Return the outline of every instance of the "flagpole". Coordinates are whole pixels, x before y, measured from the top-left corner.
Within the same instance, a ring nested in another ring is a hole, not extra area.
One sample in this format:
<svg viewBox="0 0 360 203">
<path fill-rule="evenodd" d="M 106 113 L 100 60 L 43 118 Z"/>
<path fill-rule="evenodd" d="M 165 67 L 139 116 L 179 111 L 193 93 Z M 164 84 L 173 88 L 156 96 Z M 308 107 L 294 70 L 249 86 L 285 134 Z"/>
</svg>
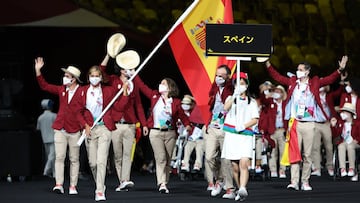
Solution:
<svg viewBox="0 0 360 203">
<path fill-rule="evenodd" d="M 166 34 L 152 51 L 145 59 L 137 69 L 133 75 L 129 78 L 129 81 L 132 81 L 134 78 L 142 69 L 147 63 L 150 59 L 162 45 L 172 33 L 175 29 L 189 14 L 196 6 L 199 2 L 199 0 L 194 0 L 193 2 L 178 19 Z M 99 116 L 94 122 L 91 128 L 91 129 L 101 120 L 104 115 L 116 100 L 122 93 L 123 92 L 123 88 L 122 87 L 110 102 L 105 108 Z M 85 140 L 86 136 L 85 132 L 83 132 L 77 143 L 80 146 L 83 142 Z"/>
</svg>

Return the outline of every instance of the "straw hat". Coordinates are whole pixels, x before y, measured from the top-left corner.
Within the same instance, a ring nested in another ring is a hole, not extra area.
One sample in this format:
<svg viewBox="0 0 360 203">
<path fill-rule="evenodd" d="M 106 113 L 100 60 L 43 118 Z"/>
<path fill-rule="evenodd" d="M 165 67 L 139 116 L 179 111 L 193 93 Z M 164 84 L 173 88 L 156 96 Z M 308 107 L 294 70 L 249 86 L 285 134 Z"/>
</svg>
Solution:
<svg viewBox="0 0 360 203">
<path fill-rule="evenodd" d="M 69 73 L 70 74 L 78 80 L 78 82 L 82 83 L 83 82 L 79 79 L 81 74 L 81 71 L 77 68 L 73 66 L 68 66 L 67 69 L 63 68 L 60 69 L 66 73 Z"/>
<path fill-rule="evenodd" d="M 193 97 L 189 95 L 184 95 L 184 96 L 181 102 L 183 104 L 191 104 L 195 102 L 195 101 L 194 97 Z"/>
<path fill-rule="evenodd" d="M 355 115 L 356 115 L 356 111 L 355 106 L 351 103 L 344 103 L 343 107 L 339 109 L 342 111 L 347 111 Z"/>
<path fill-rule="evenodd" d="M 134 69 L 139 65 L 140 61 L 140 57 L 138 53 L 136 51 L 132 50 L 128 50 L 126 51 L 125 51 L 116 56 L 116 62 L 119 67 L 125 69 Z"/>
<path fill-rule="evenodd" d="M 115 33 L 117 34 L 113 34 L 109 39 L 107 43 L 107 52 L 110 57 L 115 58 L 118 53 L 123 49 L 126 44 L 126 39 L 123 34 L 119 33 Z"/>
</svg>

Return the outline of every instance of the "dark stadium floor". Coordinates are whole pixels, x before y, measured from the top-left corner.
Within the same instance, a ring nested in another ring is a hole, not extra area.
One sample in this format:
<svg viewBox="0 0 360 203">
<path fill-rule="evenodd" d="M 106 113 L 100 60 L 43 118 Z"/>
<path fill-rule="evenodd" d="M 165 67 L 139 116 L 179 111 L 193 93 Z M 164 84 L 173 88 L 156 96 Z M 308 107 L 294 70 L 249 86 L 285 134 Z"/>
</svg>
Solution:
<svg viewBox="0 0 360 203">
<path fill-rule="evenodd" d="M 360 182 L 351 182 L 349 178 L 345 178 L 336 180 L 325 175 L 318 177 L 312 177 L 310 182 L 314 190 L 309 192 L 299 191 L 290 191 L 286 189 L 289 179 L 281 179 L 263 180 L 260 178 L 250 180 L 248 187 L 249 197 L 244 201 L 249 202 L 274 202 L 279 203 L 284 202 L 288 203 L 303 202 L 309 203 L 314 202 L 360 202 Z M 201 177 L 191 180 L 180 180 L 179 176 L 172 176 L 169 185 L 170 194 L 159 194 L 156 187 L 154 174 L 148 174 L 132 173 L 135 186 L 130 192 L 115 192 L 115 188 L 117 184 L 117 178 L 113 175 L 108 176 L 106 182 L 107 189 L 106 192 L 107 202 L 128 203 L 140 203 L 144 202 L 149 203 L 167 203 L 184 202 L 188 203 L 215 202 L 230 202 L 235 200 L 225 200 L 220 197 L 210 197 L 210 193 L 206 191 L 207 182 Z M 65 194 L 61 195 L 53 193 L 51 190 L 55 180 L 45 177 L 37 176 L 29 177 L 24 181 L 20 181 L 15 179 L 10 183 L 4 178 L 0 180 L 0 202 L 5 203 L 10 202 L 14 203 L 35 202 L 70 203 L 75 202 L 79 203 L 86 202 L 94 202 L 94 193 L 95 187 L 92 180 L 79 180 L 78 189 L 79 195 L 71 196 L 67 194 L 67 189 L 68 181 L 65 181 Z"/>
</svg>

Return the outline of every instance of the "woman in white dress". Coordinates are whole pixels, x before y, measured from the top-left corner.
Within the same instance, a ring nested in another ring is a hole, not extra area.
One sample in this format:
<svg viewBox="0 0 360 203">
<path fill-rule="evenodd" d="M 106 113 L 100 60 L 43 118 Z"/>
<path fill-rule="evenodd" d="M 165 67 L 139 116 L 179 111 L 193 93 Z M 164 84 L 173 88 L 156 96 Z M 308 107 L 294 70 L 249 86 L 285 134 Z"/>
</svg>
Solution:
<svg viewBox="0 0 360 203">
<path fill-rule="evenodd" d="M 225 133 L 224 143 L 222 151 L 221 158 L 229 159 L 232 163 L 233 172 L 233 176 L 239 188 L 235 200 L 244 200 L 248 195 L 246 188 L 248 182 L 249 174 L 248 168 L 249 162 L 252 156 L 252 151 L 253 147 L 252 141 L 254 134 L 252 127 L 256 125 L 259 117 L 258 109 L 256 101 L 249 96 L 248 86 L 249 84 L 248 78 L 246 73 L 241 72 L 239 81 L 233 77 L 233 84 L 237 82 L 240 83 L 235 85 L 234 95 L 228 97 L 225 103 L 224 108 L 227 112 L 224 123 L 223 129 Z M 236 74 L 234 74 L 235 78 Z"/>
</svg>

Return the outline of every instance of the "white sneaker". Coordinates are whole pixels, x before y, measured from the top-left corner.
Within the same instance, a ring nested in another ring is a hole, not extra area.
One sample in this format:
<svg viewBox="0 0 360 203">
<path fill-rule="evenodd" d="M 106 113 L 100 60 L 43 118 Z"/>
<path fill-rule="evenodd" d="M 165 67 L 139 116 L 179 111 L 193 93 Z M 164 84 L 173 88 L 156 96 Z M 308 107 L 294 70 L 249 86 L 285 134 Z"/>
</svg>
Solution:
<svg viewBox="0 0 360 203">
<path fill-rule="evenodd" d="M 311 174 L 311 175 L 316 176 L 321 176 L 321 171 L 318 169 L 314 169 L 312 173 Z"/>
<path fill-rule="evenodd" d="M 194 171 L 200 171 L 201 169 L 202 168 L 198 166 L 200 165 L 195 164 L 193 168 Z"/>
<path fill-rule="evenodd" d="M 271 178 L 277 178 L 278 176 L 277 172 L 276 171 L 272 171 L 271 174 Z"/>
<path fill-rule="evenodd" d="M 348 175 L 348 174 L 345 168 L 342 168 L 341 171 L 341 177 L 344 177 Z"/>
<path fill-rule="evenodd" d="M 261 166 L 256 166 L 255 169 L 255 173 L 262 173 L 263 169 L 262 170 Z"/>
<path fill-rule="evenodd" d="M 69 189 L 69 194 L 72 195 L 77 195 L 78 193 L 77 188 L 76 190 L 76 186 L 70 186 Z"/>
<path fill-rule="evenodd" d="M 301 187 L 301 190 L 306 191 L 311 191 L 312 189 L 312 188 L 309 183 L 303 183 Z"/>
<path fill-rule="evenodd" d="M 166 184 L 161 184 L 159 188 L 159 192 L 165 194 L 169 194 L 169 191 L 167 187 L 166 188 Z"/>
<path fill-rule="evenodd" d="M 287 189 L 298 190 L 299 190 L 299 187 L 297 183 L 290 183 L 287 187 Z"/>
<path fill-rule="evenodd" d="M 95 194 L 95 201 L 105 201 L 106 199 L 105 194 L 101 192 L 99 192 Z"/>
<path fill-rule="evenodd" d="M 334 170 L 332 169 L 328 169 L 328 172 L 329 176 L 333 177 L 334 175 Z"/>
<path fill-rule="evenodd" d="M 207 191 L 212 191 L 214 188 L 215 187 L 213 183 L 208 183 Z"/>
<path fill-rule="evenodd" d="M 190 171 L 189 164 L 183 163 L 181 166 L 181 170 L 184 171 L 189 172 Z"/>
<path fill-rule="evenodd" d="M 59 194 L 63 194 L 64 193 L 64 189 L 62 185 L 56 184 L 54 188 L 53 187 L 53 191 Z"/>
<path fill-rule="evenodd" d="M 212 191 L 211 192 L 211 196 L 214 197 L 220 194 L 222 190 L 222 185 L 220 183 L 216 183 Z"/>
<path fill-rule="evenodd" d="M 131 181 L 122 181 L 120 185 L 114 190 L 118 192 L 123 191 L 127 191 L 132 188 L 134 187 L 134 183 Z"/>
<path fill-rule="evenodd" d="M 285 171 L 281 170 L 280 170 L 279 174 L 279 178 L 283 179 L 286 178 L 286 175 Z"/>
<path fill-rule="evenodd" d="M 349 168 L 348 173 L 347 175 L 351 177 L 355 175 L 354 169 L 353 168 Z"/>
<path fill-rule="evenodd" d="M 358 181 L 358 174 L 354 175 L 352 178 L 351 176 L 351 181 L 355 181 L 353 182 Z"/>
<path fill-rule="evenodd" d="M 227 189 L 226 192 L 222 197 L 222 198 L 227 199 L 235 199 L 235 195 L 236 196 L 234 192 L 234 189 Z"/>
<path fill-rule="evenodd" d="M 248 193 L 246 189 L 247 188 L 241 187 L 240 188 L 237 192 L 237 194 L 235 198 L 235 201 L 240 201 L 238 200 L 243 201 L 244 201 L 248 195 Z"/>
</svg>

